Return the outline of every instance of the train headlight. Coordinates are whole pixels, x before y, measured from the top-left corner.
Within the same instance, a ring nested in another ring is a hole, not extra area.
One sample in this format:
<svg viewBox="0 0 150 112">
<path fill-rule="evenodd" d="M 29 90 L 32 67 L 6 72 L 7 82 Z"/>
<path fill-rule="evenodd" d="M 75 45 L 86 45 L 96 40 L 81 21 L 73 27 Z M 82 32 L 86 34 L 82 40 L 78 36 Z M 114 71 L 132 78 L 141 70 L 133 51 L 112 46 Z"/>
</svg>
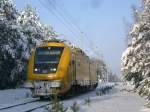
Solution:
<svg viewBox="0 0 150 112">
<path fill-rule="evenodd" d="M 39 68 L 35 68 L 34 71 L 35 72 L 39 72 L 41 70 Z"/>
<path fill-rule="evenodd" d="M 33 70 L 36 72 L 39 70 L 36 68 Z"/>
<path fill-rule="evenodd" d="M 50 71 L 55 72 L 56 70 L 56 68 L 51 68 Z"/>
</svg>

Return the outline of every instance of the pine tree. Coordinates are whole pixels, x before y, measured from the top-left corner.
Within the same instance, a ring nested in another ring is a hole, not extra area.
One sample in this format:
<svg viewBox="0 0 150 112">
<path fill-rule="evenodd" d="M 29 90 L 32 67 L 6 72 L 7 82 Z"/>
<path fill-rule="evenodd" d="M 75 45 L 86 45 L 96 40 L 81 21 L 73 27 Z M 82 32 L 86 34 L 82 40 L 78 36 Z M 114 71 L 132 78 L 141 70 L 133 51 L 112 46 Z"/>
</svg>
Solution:
<svg viewBox="0 0 150 112">
<path fill-rule="evenodd" d="M 25 36 L 26 36 L 27 40 L 27 44 L 28 46 L 25 52 L 26 53 L 25 55 L 26 57 L 24 58 L 28 59 L 31 52 L 31 49 L 35 47 L 37 45 L 46 40 L 49 40 L 56 37 L 56 36 L 55 32 L 54 32 L 52 27 L 44 25 L 40 20 L 40 19 L 37 13 L 36 14 L 36 10 L 29 5 L 28 4 L 20 14 L 17 20 L 18 24 L 22 27 L 22 31 Z"/>
<path fill-rule="evenodd" d="M 26 79 L 27 71 L 27 62 L 32 48 L 33 48 L 38 44 L 45 40 L 48 40 L 56 37 L 56 35 L 52 28 L 41 23 L 39 17 L 36 12 L 32 7 L 28 5 L 21 13 L 17 11 L 11 0 L 0 0 L 0 56 L 0 89 L 9 88 L 15 87 L 15 86 L 20 84 L 21 83 Z"/>
<path fill-rule="evenodd" d="M 23 45 L 22 47 L 23 40 L 23 36 L 20 30 L 20 28 L 17 23 L 17 20 L 18 12 L 13 5 L 11 0 L 1 0 L 0 3 L 0 56 L 1 54 L 0 59 L 0 88 L 3 88 L 12 87 L 17 84 L 17 83 L 23 81 L 18 79 L 21 79 L 18 77 L 22 77 L 22 76 L 18 74 L 21 72 L 23 68 L 20 66 L 22 62 L 20 61 L 22 57 L 22 53 Z M 17 78 L 14 78 L 15 77 Z"/>
<path fill-rule="evenodd" d="M 143 0 L 143 7 L 137 10 L 135 10 L 136 15 L 135 13 L 136 20 L 130 32 L 129 33 L 131 39 L 131 43 L 129 44 L 127 49 L 125 51 L 122 56 L 122 70 L 124 77 L 125 80 L 130 81 L 134 84 L 135 88 L 137 88 L 138 92 L 142 95 L 146 95 L 146 96 L 150 97 L 150 88 L 149 90 L 150 84 L 150 12 L 150 0 Z"/>
</svg>

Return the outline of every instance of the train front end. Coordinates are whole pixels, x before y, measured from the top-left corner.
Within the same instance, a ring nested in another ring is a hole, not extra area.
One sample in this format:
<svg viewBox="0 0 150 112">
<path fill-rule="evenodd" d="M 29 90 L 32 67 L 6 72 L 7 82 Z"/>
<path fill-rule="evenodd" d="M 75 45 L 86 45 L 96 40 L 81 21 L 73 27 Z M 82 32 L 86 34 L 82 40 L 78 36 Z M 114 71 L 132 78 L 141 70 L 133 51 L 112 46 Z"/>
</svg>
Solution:
<svg viewBox="0 0 150 112">
<path fill-rule="evenodd" d="M 33 51 L 31 55 L 29 60 L 28 71 L 28 79 L 32 84 L 33 86 L 32 91 L 35 97 L 36 96 L 49 96 L 53 94 L 63 94 L 67 92 L 70 88 L 71 87 L 70 78 L 68 73 L 70 60 L 70 48 L 65 44 L 61 42 L 49 42 L 47 43 L 42 45 L 34 50 Z"/>
</svg>

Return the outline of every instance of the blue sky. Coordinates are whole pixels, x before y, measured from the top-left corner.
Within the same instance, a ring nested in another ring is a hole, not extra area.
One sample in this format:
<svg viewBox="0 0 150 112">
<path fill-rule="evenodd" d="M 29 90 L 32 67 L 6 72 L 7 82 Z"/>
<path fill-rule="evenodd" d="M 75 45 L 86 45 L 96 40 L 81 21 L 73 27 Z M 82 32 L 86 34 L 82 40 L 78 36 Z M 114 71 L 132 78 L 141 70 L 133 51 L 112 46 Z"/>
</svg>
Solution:
<svg viewBox="0 0 150 112">
<path fill-rule="evenodd" d="M 42 0 L 46 7 L 49 7 L 50 10 L 57 13 L 54 6 L 55 5 L 59 11 L 60 12 L 70 20 L 67 21 L 73 21 L 73 23 L 80 27 L 80 32 L 77 28 L 67 24 L 66 26 L 62 24 L 62 18 L 61 20 L 57 18 L 54 14 L 46 9 L 39 1 L 40 0 L 14 0 L 17 8 L 20 10 L 27 4 L 31 4 L 32 6 L 36 8 L 43 23 L 51 25 L 54 29 L 60 36 L 73 42 L 87 51 L 92 55 L 93 54 L 100 57 L 104 59 L 107 64 L 112 71 L 120 75 L 120 66 L 121 60 L 120 62 L 122 52 L 125 48 L 126 27 L 124 23 L 124 19 L 128 22 L 132 23 L 133 18 L 132 15 L 132 8 L 131 10 L 132 5 L 139 6 L 140 6 L 140 0 L 50 0 L 53 1 L 54 5 L 49 5 L 45 1 L 47 0 Z M 93 50 L 94 48 L 94 52 L 90 52 Z M 95 52 L 99 52 L 96 55 Z M 71 29 L 71 31 L 69 30 L 67 29 Z"/>
</svg>

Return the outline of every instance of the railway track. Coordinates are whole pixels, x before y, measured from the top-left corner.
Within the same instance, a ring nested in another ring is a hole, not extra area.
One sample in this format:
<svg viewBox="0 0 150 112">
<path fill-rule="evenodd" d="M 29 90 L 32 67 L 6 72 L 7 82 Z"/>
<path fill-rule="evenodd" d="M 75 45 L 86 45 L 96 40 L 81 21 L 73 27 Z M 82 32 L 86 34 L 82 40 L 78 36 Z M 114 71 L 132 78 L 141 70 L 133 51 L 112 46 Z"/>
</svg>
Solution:
<svg viewBox="0 0 150 112">
<path fill-rule="evenodd" d="M 31 112 L 40 108 L 43 108 L 48 105 L 52 103 L 46 103 L 48 104 L 44 104 L 33 108 L 25 111 L 23 112 Z"/>
<path fill-rule="evenodd" d="M 0 112 L 31 112 L 40 108 L 42 108 L 50 104 L 50 102 L 46 101 L 48 102 L 44 101 L 46 102 L 42 101 L 41 101 L 38 99 L 34 100 L 33 100 L 21 103 L 8 106 L 2 107 L 0 107 Z"/>
</svg>

